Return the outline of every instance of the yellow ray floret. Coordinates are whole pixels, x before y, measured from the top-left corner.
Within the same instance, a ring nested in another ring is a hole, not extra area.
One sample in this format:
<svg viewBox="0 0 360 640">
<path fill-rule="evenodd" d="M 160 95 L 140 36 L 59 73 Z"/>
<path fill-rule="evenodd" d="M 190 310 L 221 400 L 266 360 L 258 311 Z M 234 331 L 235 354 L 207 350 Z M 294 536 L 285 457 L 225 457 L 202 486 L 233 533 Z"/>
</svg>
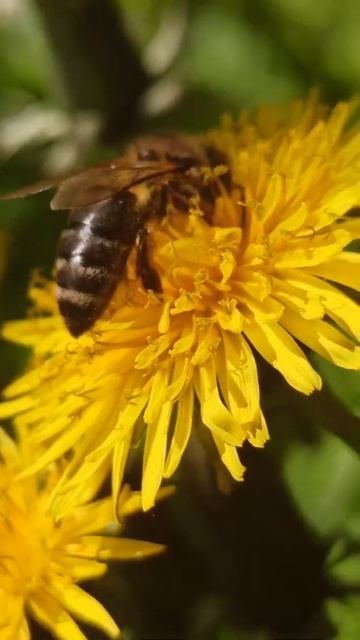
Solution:
<svg viewBox="0 0 360 640">
<path fill-rule="evenodd" d="M 236 450 L 246 441 L 262 447 L 269 436 L 261 409 L 255 353 L 259 354 L 295 389 L 307 395 L 321 387 L 321 379 L 304 354 L 303 345 L 338 365 L 351 369 L 360 369 L 360 313 L 358 305 L 340 287 L 360 289 L 360 256 L 351 251 L 350 243 L 360 235 L 360 220 L 350 212 L 360 205 L 360 130 L 345 127 L 356 106 L 342 102 L 330 112 L 313 98 L 281 108 L 262 110 L 256 115 L 242 114 L 236 122 L 227 118 L 219 128 L 205 135 L 202 140 L 218 149 L 228 161 L 216 171 L 204 170 L 204 181 L 213 180 L 217 190 L 211 217 L 203 215 L 201 196 L 195 199 L 186 215 L 173 209 L 152 231 L 152 261 L 161 279 L 163 291 L 161 298 L 143 290 L 135 272 L 133 255 L 129 261 L 127 279 L 119 287 L 107 310 L 91 331 L 76 340 L 69 336 L 55 307 L 53 283 L 36 282 L 30 291 L 38 316 L 5 325 L 4 336 L 33 348 L 33 359 L 27 373 L 6 390 L 7 399 L 0 408 L 0 417 L 17 415 L 17 424 L 28 427 L 33 441 L 46 444 L 46 452 L 27 471 L 33 473 L 69 451 L 73 454 L 59 485 L 56 501 L 57 509 L 65 509 L 98 468 L 105 464 L 112 468 L 114 494 L 118 492 L 134 434 L 144 433 L 142 508 L 151 508 L 163 477 L 171 476 L 179 464 L 193 428 L 194 405 L 198 404 L 203 425 L 209 432 L 224 464 L 235 479 L 242 479 L 244 469 Z"/>
<path fill-rule="evenodd" d="M 18 477 L 28 456 L 0 431 L 0 546 L 0 637 L 5 640 L 31 640 L 27 619 L 31 616 L 50 631 L 53 636 L 60 640 L 87 640 L 74 619 L 99 627 L 109 638 L 117 638 L 121 635 L 118 626 L 100 602 L 81 588 L 78 583 L 82 581 L 101 577 L 107 569 L 106 561 L 138 559 L 163 551 L 163 546 L 141 541 L 102 535 L 113 520 L 112 502 L 110 498 L 94 501 L 91 497 L 99 483 L 93 481 L 85 496 L 74 505 L 71 511 L 57 519 L 49 509 L 51 494 L 58 471 L 55 466 L 44 475 L 21 481 Z M 142 508 L 139 494 L 129 492 L 124 487 L 119 504 L 119 514 L 120 518 Z"/>
</svg>

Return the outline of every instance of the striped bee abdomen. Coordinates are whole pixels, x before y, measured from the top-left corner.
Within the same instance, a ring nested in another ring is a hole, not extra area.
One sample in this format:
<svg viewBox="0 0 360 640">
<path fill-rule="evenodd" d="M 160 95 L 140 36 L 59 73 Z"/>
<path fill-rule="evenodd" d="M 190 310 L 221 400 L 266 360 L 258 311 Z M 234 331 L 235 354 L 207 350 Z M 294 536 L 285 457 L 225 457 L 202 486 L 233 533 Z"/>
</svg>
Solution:
<svg viewBox="0 0 360 640">
<path fill-rule="evenodd" d="M 56 265 L 57 298 L 60 311 L 71 334 L 77 337 L 91 327 L 106 307 L 126 266 L 126 262 L 141 224 L 141 216 L 137 214 L 134 197 L 130 192 L 124 191 L 114 198 L 85 207 L 72 210 L 69 215 L 68 226 L 61 234 Z"/>
</svg>

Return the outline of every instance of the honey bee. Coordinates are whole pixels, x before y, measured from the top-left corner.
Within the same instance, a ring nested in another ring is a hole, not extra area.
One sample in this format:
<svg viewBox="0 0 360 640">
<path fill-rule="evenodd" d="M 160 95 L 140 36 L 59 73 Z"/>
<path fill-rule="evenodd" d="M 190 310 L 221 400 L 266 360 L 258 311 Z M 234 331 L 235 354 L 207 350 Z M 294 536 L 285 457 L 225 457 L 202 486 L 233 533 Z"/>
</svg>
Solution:
<svg viewBox="0 0 360 640">
<path fill-rule="evenodd" d="M 179 134 L 169 134 L 161 136 L 144 136 L 131 143 L 123 155 L 106 164 L 96 166 L 72 175 L 40 182 L 7 195 L 4 199 L 24 197 L 56 187 L 57 191 L 50 204 L 52 210 L 69 210 L 68 224 L 60 237 L 55 267 L 57 290 L 56 295 L 60 312 L 70 333 L 76 338 L 90 328 L 106 308 L 120 280 L 124 277 L 128 257 L 132 249 L 136 246 L 136 272 L 144 288 L 161 294 L 162 288 L 159 276 L 151 264 L 148 251 L 149 221 L 155 219 L 160 220 L 167 214 L 168 204 L 172 203 L 176 209 L 187 213 L 191 199 L 200 193 L 205 209 L 205 216 L 211 217 L 211 204 L 215 196 L 214 185 L 205 185 L 203 177 L 203 168 L 220 164 L 224 160 L 215 149 L 202 145 L 192 137 Z"/>
</svg>

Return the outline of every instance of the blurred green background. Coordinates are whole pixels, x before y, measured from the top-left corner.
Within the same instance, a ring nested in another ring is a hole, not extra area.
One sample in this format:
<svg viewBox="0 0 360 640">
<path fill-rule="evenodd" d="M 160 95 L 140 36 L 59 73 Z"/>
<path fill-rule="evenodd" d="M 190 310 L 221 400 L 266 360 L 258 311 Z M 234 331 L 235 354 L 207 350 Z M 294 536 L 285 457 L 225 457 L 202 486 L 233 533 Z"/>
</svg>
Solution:
<svg viewBox="0 0 360 640">
<path fill-rule="evenodd" d="M 0 188 L 3 193 L 33 180 L 116 155 L 128 138 L 141 132 L 170 128 L 197 131 L 215 124 L 222 113 L 269 102 L 282 102 L 305 94 L 311 86 L 318 85 L 327 101 L 350 97 L 360 89 L 360 3 L 356 0 L 116 0 L 0 0 Z M 272 437 L 264 451 L 244 448 L 242 457 L 248 467 L 245 483 L 235 486 L 220 477 L 201 441 L 194 438 L 176 478 L 177 495 L 152 512 L 129 521 L 126 534 L 168 544 L 168 555 L 139 564 L 113 567 L 106 578 L 89 586 L 123 627 L 126 639 L 260 640 L 294 638 L 354 640 L 360 638 L 360 392 L 359 375 L 341 371 L 318 359 L 314 362 L 325 379 L 325 389 L 313 398 L 303 398 L 288 389 L 274 372 L 261 365 L 263 404 Z M 47 194 L 0 205 L 1 225 L 7 234 L 8 254 L 1 290 L 1 321 L 26 314 L 26 287 L 33 267 L 51 274 L 58 235 L 66 220 L 63 214 L 49 213 Z M 3 386 L 22 370 L 28 354 L 14 345 L 0 344 L 0 381 Z M 138 451 L 127 475 L 135 487 L 139 484 Z M 34 627 L 34 639 L 40 640 L 48 636 Z M 218 490 L 219 482 L 227 489 L 226 496 Z M 101 636 L 88 630 L 89 639 Z"/>
</svg>

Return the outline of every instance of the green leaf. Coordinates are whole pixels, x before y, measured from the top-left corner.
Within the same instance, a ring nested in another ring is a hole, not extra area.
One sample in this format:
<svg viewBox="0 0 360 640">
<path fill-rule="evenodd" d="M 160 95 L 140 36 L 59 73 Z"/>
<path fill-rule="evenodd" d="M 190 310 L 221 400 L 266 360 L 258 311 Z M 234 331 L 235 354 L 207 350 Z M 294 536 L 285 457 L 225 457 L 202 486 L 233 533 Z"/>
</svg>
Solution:
<svg viewBox="0 0 360 640">
<path fill-rule="evenodd" d="M 355 553 L 347 556 L 334 564 L 329 570 L 329 576 L 335 581 L 343 586 L 352 587 L 360 587 L 360 553 Z"/>
<path fill-rule="evenodd" d="M 292 443 L 285 454 L 283 472 L 290 492 L 297 507 L 307 522 L 322 536 L 327 536 L 345 532 L 354 527 L 354 519 L 359 523 L 360 509 L 360 460 L 358 455 L 339 438 L 330 433 L 321 432 L 318 440 L 310 444 L 299 442 Z"/>
<path fill-rule="evenodd" d="M 325 604 L 325 608 L 330 622 L 332 623 L 336 630 L 335 634 L 332 636 L 333 640 L 358 640 L 360 637 L 360 595 L 349 595 L 342 599 L 329 599 Z"/>
</svg>

